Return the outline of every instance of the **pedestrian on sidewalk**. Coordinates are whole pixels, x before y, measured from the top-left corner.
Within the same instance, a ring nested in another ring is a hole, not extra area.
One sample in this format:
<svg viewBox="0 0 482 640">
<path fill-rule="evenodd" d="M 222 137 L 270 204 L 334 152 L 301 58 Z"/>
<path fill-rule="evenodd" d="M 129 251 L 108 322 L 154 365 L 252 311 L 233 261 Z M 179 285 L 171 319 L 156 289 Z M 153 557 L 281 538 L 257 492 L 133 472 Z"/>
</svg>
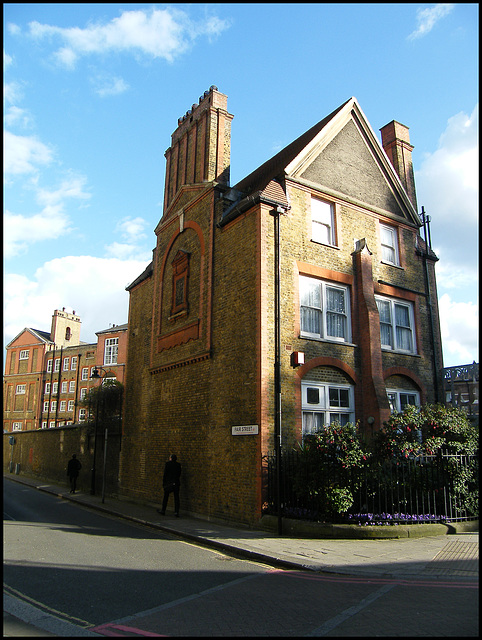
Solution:
<svg viewBox="0 0 482 640">
<path fill-rule="evenodd" d="M 71 460 L 69 460 L 67 470 L 67 475 L 69 476 L 71 489 L 69 493 L 75 493 L 76 489 L 76 485 L 77 479 L 79 475 L 79 472 L 82 466 L 80 462 L 76 457 L 76 454 L 73 454 Z"/>
<path fill-rule="evenodd" d="M 164 468 L 163 481 L 164 496 L 163 497 L 162 510 L 157 510 L 161 515 L 165 515 L 166 509 L 170 494 L 174 493 L 174 504 L 175 516 L 179 518 L 179 509 L 180 505 L 179 494 L 181 470 L 181 464 L 177 460 L 176 454 L 172 454 L 166 463 Z"/>
</svg>

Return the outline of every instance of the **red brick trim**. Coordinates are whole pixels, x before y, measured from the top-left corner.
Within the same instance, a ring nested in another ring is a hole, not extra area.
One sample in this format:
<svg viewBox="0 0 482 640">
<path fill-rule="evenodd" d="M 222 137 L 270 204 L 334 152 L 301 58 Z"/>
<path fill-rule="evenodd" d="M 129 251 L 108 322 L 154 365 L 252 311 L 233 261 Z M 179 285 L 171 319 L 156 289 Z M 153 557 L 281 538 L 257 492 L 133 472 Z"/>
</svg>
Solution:
<svg viewBox="0 0 482 640">
<path fill-rule="evenodd" d="M 353 276 L 317 266 L 315 265 L 298 261 L 296 264 L 300 275 L 310 276 L 342 283 L 348 285 L 353 285 Z"/>
<path fill-rule="evenodd" d="M 151 370 L 150 373 L 152 375 L 164 372 L 172 369 L 181 367 L 207 360 L 211 357 L 211 352 L 207 352 L 200 355 L 194 357 L 179 361 L 171 363 L 155 369 Z"/>
<path fill-rule="evenodd" d="M 159 302 L 158 331 L 160 331 L 162 314 L 162 293 L 164 282 L 164 274 L 169 253 L 175 241 L 182 232 L 178 229 L 173 234 L 165 250 L 159 272 L 158 288 Z M 201 283 L 204 281 L 204 266 L 205 244 L 203 233 L 199 224 L 193 221 L 186 221 L 183 228 L 184 230 L 188 228 L 192 229 L 197 235 L 199 240 L 201 253 L 200 273 Z M 200 301 L 199 316 L 201 316 L 202 304 L 203 302 L 201 290 L 200 295 Z M 159 340 L 162 338 L 158 338 L 158 352 L 159 350 Z"/>
<path fill-rule="evenodd" d="M 157 338 L 157 346 L 158 352 L 183 344 L 191 340 L 196 340 L 199 336 L 199 320 L 198 320 L 178 330 L 169 333 Z"/>
<path fill-rule="evenodd" d="M 411 379 L 420 391 L 420 400 L 422 404 L 426 402 L 426 396 L 425 389 L 423 383 L 420 378 L 409 369 L 405 367 L 398 366 L 387 369 L 383 373 L 383 377 L 385 381 L 390 377 L 394 375 L 402 375 Z"/>
</svg>

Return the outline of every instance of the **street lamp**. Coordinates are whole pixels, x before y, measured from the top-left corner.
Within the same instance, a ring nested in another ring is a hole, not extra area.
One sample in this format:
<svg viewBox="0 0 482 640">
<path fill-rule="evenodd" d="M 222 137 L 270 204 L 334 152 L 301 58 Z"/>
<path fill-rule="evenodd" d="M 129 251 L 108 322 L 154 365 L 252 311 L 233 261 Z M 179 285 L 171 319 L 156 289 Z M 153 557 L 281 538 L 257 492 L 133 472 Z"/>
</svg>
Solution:
<svg viewBox="0 0 482 640">
<path fill-rule="evenodd" d="M 91 472 L 91 495 L 95 495 L 95 485 L 96 463 L 97 435 L 98 418 L 99 410 L 99 392 L 96 399 L 96 414 L 95 418 L 94 441 L 94 445 L 93 462 Z M 107 375 L 107 371 L 104 368 L 95 366 L 91 376 L 91 380 L 101 380 Z M 104 456 L 104 478 L 105 476 L 105 454 Z M 104 486 L 103 488 L 102 502 L 104 502 Z M 99 370 L 103 370 L 103 375 L 99 375 Z"/>
</svg>

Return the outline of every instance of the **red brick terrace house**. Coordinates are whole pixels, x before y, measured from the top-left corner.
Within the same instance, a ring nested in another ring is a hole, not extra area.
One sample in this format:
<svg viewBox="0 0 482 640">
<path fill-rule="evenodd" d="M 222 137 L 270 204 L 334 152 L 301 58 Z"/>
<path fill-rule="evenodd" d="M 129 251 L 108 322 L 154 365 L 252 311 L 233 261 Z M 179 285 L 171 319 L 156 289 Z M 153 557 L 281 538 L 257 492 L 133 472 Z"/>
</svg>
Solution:
<svg viewBox="0 0 482 640">
<path fill-rule="evenodd" d="M 102 367 L 101 374 L 103 378 L 114 378 L 123 383 L 125 374 L 125 362 L 127 347 L 127 324 L 115 326 L 97 333 L 98 343 L 88 343 L 80 341 L 81 319 L 75 312 L 69 313 L 63 309 L 54 311 L 50 332 L 28 328 L 23 329 L 7 346 L 4 381 L 4 401 L 3 424 L 4 432 L 21 431 L 58 427 L 85 421 L 87 409 L 79 405 L 91 387 L 100 382 L 89 379 L 95 367 Z"/>
<path fill-rule="evenodd" d="M 381 144 L 354 97 L 350 99 L 237 184 L 229 186 L 231 120 L 225 96 L 212 86 L 177 124 L 167 156 L 163 215 L 155 230 L 157 240 L 152 262 L 130 286 L 129 338 L 123 449 L 121 455 L 121 493 L 147 501 L 160 501 L 162 467 L 169 454 L 175 452 L 183 466 L 181 509 L 194 515 L 254 524 L 259 520 L 263 502 L 262 457 L 274 448 L 275 406 L 280 401 L 282 447 L 290 447 L 332 420 L 357 422 L 367 431 L 378 430 L 391 411 L 408 405 L 442 400 L 443 369 L 434 266 L 437 259 L 419 235 L 422 225 L 417 209 L 408 128 L 394 121 L 381 129 Z M 275 258 L 279 255 L 279 331 L 275 334 L 276 314 Z M 279 371 L 280 389 L 275 389 L 275 361 Z M 275 219 L 279 225 L 279 243 L 275 242 Z"/>
</svg>

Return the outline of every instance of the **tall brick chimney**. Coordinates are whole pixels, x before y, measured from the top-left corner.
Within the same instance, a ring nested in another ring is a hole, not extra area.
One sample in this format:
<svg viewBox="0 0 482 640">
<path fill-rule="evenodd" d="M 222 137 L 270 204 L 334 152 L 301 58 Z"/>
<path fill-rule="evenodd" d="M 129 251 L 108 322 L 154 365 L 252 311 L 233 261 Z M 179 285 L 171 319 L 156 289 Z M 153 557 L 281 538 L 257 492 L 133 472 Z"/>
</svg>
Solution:
<svg viewBox="0 0 482 640">
<path fill-rule="evenodd" d="M 199 99 L 199 104 L 193 104 L 190 110 L 178 120 L 178 127 L 172 135 L 170 148 L 165 152 L 166 162 L 166 170 L 164 204 L 164 214 L 179 190 L 184 185 L 193 185 L 205 182 L 216 181 L 229 187 L 230 169 L 231 121 L 233 116 L 227 112 L 227 96 L 219 92 L 213 84 Z"/>
<path fill-rule="evenodd" d="M 417 212 L 417 206 L 412 156 L 413 147 L 410 143 L 409 132 L 409 128 L 394 120 L 381 128 L 382 144 L 385 151 L 400 179 L 405 189 L 410 200 Z"/>
</svg>

